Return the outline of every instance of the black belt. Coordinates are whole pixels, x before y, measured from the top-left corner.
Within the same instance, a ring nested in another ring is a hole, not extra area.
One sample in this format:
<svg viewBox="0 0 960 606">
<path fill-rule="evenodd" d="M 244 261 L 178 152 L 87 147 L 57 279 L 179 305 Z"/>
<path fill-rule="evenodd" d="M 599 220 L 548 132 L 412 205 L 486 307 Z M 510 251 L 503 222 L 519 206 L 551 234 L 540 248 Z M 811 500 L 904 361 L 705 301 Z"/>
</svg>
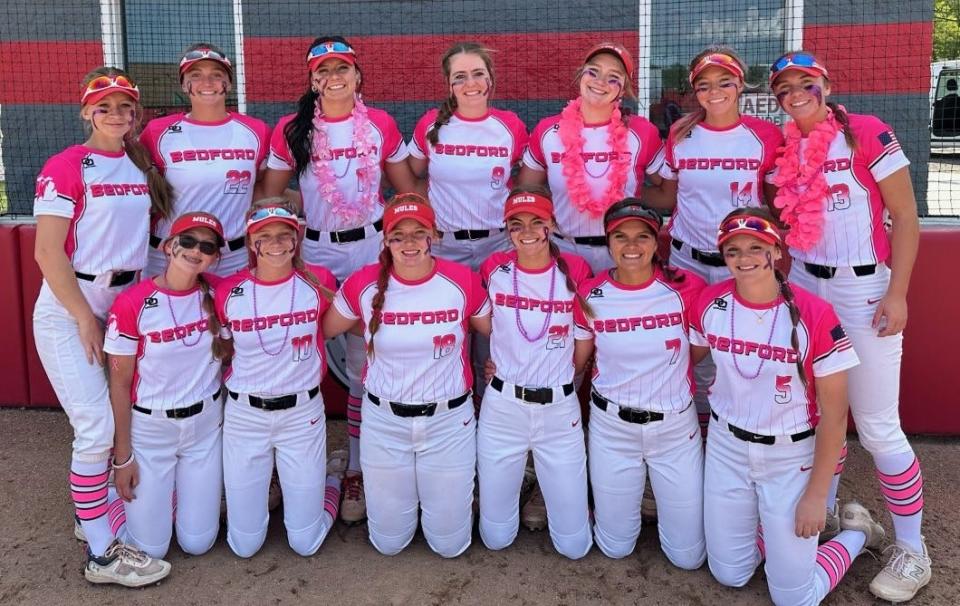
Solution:
<svg viewBox="0 0 960 606">
<path fill-rule="evenodd" d="M 772 436 L 757 434 L 737 427 L 731 424 L 727 423 L 727 427 L 732 434 L 739 439 L 747 442 L 756 443 L 767 445 L 772 445 L 776 443 L 777 436 Z M 792 442 L 798 442 L 807 438 L 815 434 L 815 427 L 803 432 L 793 434 L 789 436 Z M 715 412 L 711 411 L 711 415 L 713 419 L 719 422 L 719 417 Z"/>
<path fill-rule="evenodd" d="M 818 265 L 804 262 L 804 266 L 807 272 L 816 277 L 823 279 L 830 279 L 834 277 L 838 267 Z M 860 277 L 875 274 L 877 265 L 873 264 L 866 265 L 854 266 L 852 268 L 856 276 Z"/>
<path fill-rule="evenodd" d="M 280 396 L 263 398 L 249 394 L 247 398 L 250 406 L 269 411 L 283 410 L 295 407 L 297 405 L 298 393 Z M 319 385 L 307 390 L 308 399 L 313 399 L 319 393 L 320 389 Z M 239 394 L 232 391 L 228 391 L 231 398 L 235 400 L 239 400 Z"/>
<path fill-rule="evenodd" d="M 166 417 L 172 419 L 183 419 L 191 417 L 202 412 L 204 405 L 204 401 L 202 400 L 189 406 L 163 411 Z M 133 404 L 132 409 L 138 412 L 149 415 L 154 412 L 150 409 L 134 405 Z M 216 400 L 220 398 L 221 392 L 219 388 L 216 393 L 211 396 L 211 399 Z"/>
<path fill-rule="evenodd" d="M 531 403 L 544 404 L 549 404 L 554 402 L 553 395 L 553 389 L 548 387 L 538 388 L 529 388 L 518 385 L 514 385 L 514 396 L 518 399 Z M 494 376 L 489 385 L 501 393 L 505 384 L 500 378 Z M 570 395 L 574 390 L 574 383 L 569 383 L 561 387 L 565 397 Z"/>
<path fill-rule="evenodd" d="M 225 246 L 232 252 L 244 248 L 245 244 L 245 237 L 240 237 L 226 242 Z M 156 249 L 159 249 L 163 240 L 157 236 L 151 235 L 150 238 L 150 246 Z"/>
<path fill-rule="evenodd" d="M 494 230 L 459 230 L 452 232 L 452 233 L 455 240 L 477 240 L 489 237 L 490 235 L 494 233 Z"/>
<path fill-rule="evenodd" d="M 339 231 L 327 232 L 329 236 L 329 240 L 333 243 L 343 244 L 363 240 L 366 236 L 366 226 Z M 323 232 L 309 228 L 305 230 L 305 237 L 312 241 L 319 241 Z M 377 232 L 382 231 L 382 220 L 378 220 L 372 224 Z"/>
<path fill-rule="evenodd" d="M 721 267 L 726 266 L 722 256 L 718 253 L 707 253 L 694 248 L 688 245 L 692 258 L 697 261 L 705 265 L 713 267 Z M 684 244 L 682 241 L 674 238 L 671 244 L 677 250 L 681 250 Z"/>
<path fill-rule="evenodd" d="M 434 402 L 419 404 L 408 404 L 400 402 L 388 401 L 394 415 L 401 417 L 420 417 L 424 416 L 428 417 L 434 415 L 438 406 L 439 402 Z M 447 401 L 447 409 L 450 410 L 457 408 L 469 399 L 470 391 L 461 396 Z M 382 403 L 380 398 L 368 392 L 367 396 L 372 403 L 379 406 Z"/>
<path fill-rule="evenodd" d="M 570 237 L 565 237 L 555 232 L 553 234 L 556 238 L 571 240 L 575 243 L 580 245 L 595 246 L 606 246 L 607 242 L 606 236 L 592 236 Z"/>
<path fill-rule="evenodd" d="M 646 424 L 650 422 L 660 421 L 665 418 L 664 413 L 654 411 L 642 410 L 620 406 L 618 413 L 619 418 L 627 422 L 637 424 Z M 594 391 L 591 391 L 591 398 L 594 404 L 602 411 L 606 411 L 611 402 Z"/>
<path fill-rule="evenodd" d="M 113 272 L 110 280 L 109 287 L 116 287 L 125 285 L 131 282 L 135 279 L 137 272 L 135 271 L 122 271 L 118 272 Z M 80 272 L 75 272 L 76 277 L 83 280 L 92 282 L 96 280 L 97 276 Z"/>
</svg>

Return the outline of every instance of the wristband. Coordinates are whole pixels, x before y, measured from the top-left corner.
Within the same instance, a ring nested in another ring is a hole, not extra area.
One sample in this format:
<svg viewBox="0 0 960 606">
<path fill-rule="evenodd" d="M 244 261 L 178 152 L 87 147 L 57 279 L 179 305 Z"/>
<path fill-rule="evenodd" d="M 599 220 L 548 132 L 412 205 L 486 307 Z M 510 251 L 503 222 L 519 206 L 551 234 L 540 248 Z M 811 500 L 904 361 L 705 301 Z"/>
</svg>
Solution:
<svg viewBox="0 0 960 606">
<path fill-rule="evenodd" d="M 133 452 L 131 451 L 130 457 L 123 463 L 118 465 L 115 460 L 111 463 L 111 467 L 115 470 L 122 469 L 128 467 L 135 462 L 135 457 Z"/>
</svg>

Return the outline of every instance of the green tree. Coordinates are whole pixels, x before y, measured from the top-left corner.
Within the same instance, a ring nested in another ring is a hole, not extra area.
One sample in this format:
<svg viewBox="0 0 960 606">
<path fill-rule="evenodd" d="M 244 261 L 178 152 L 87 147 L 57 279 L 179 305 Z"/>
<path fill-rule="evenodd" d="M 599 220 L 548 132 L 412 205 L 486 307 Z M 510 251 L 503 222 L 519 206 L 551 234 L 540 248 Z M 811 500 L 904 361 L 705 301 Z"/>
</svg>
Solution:
<svg viewBox="0 0 960 606">
<path fill-rule="evenodd" d="M 955 59 L 960 59 L 960 0 L 935 0 L 934 11 L 933 56 L 933 61 Z"/>
</svg>

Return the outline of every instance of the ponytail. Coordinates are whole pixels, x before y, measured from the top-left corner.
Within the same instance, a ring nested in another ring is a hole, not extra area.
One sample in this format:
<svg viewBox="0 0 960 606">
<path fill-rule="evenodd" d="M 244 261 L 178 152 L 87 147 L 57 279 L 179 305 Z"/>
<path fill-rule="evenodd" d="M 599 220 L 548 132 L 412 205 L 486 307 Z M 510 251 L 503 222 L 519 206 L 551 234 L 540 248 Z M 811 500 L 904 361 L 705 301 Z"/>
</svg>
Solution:
<svg viewBox="0 0 960 606">
<path fill-rule="evenodd" d="M 849 119 L 844 107 L 834 102 L 828 101 L 826 104 L 833 112 L 836 121 L 840 124 L 846 143 L 851 150 L 855 152 L 858 150 L 859 146 L 850 126 Z"/>
<path fill-rule="evenodd" d="M 666 279 L 670 283 L 678 284 L 684 282 L 687 276 L 677 273 L 677 268 L 668 265 L 658 253 L 654 253 L 652 261 L 655 267 L 659 269 L 661 273 Z"/>
<path fill-rule="evenodd" d="M 300 254 L 300 248 L 298 244 L 297 251 L 292 260 L 293 269 L 305 278 L 319 293 L 326 301 L 330 302 L 333 300 L 335 293 L 321 284 L 318 278 L 313 271 L 307 268 Z"/>
<path fill-rule="evenodd" d="M 127 156 L 146 175 L 151 203 L 151 214 L 155 217 L 161 217 L 167 219 L 172 218 L 173 206 L 172 198 L 173 194 L 172 188 L 169 183 L 153 164 L 150 154 L 146 147 L 135 138 L 131 130 L 124 140 L 124 145 Z"/>
<path fill-rule="evenodd" d="M 779 285 L 781 295 L 786 303 L 788 308 L 792 324 L 791 341 L 791 345 L 798 354 L 796 364 L 799 377 L 805 389 L 810 385 L 804 369 L 802 357 L 800 355 L 800 347 L 797 329 L 800 319 L 799 309 L 796 304 L 794 294 L 785 276 L 778 268 L 774 270 L 776 279 Z"/>
<path fill-rule="evenodd" d="M 558 270 L 564 275 L 566 288 L 573 293 L 576 301 L 578 302 L 585 314 L 592 317 L 594 313 L 591 306 L 579 292 L 577 285 L 573 282 L 567 262 L 560 253 L 558 246 L 553 242 L 549 242 L 550 255 L 556 264 Z"/>
<path fill-rule="evenodd" d="M 449 123 L 450 119 L 457 107 L 457 103 L 455 98 L 452 94 L 444 100 L 440 107 L 432 128 L 427 132 L 427 140 L 433 145 L 437 145 L 439 141 L 439 129 L 443 126 Z"/>
<path fill-rule="evenodd" d="M 670 133 L 672 137 L 673 144 L 676 145 L 690 134 L 694 127 L 701 123 L 706 118 L 706 112 L 702 107 L 698 107 L 697 109 L 683 116 L 675 122 L 670 129 Z"/>
<path fill-rule="evenodd" d="M 292 157 L 295 163 L 295 174 L 300 175 L 308 168 L 311 158 L 310 151 L 314 114 L 319 103 L 319 94 L 308 87 L 307 91 L 300 97 L 297 103 L 297 111 L 293 119 L 284 126 L 283 134 Z"/>
<path fill-rule="evenodd" d="M 371 302 L 372 312 L 371 318 L 368 326 L 370 335 L 370 339 L 367 345 L 367 354 L 370 356 L 374 355 L 374 337 L 381 324 L 382 316 L 382 311 L 385 301 L 386 292 L 389 282 L 389 277 L 393 264 L 392 252 L 385 246 L 381 251 L 379 257 L 379 271 L 376 284 L 378 289 Z"/>
<path fill-rule="evenodd" d="M 201 273 L 198 277 L 198 284 L 203 297 L 202 306 L 207 315 L 209 330 L 213 337 L 212 351 L 214 358 L 228 364 L 234 354 L 234 348 L 232 339 L 223 339 L 220 334 L 222 327 L 218 316 L 216 312 L 210 284 Z"/>
</svg>

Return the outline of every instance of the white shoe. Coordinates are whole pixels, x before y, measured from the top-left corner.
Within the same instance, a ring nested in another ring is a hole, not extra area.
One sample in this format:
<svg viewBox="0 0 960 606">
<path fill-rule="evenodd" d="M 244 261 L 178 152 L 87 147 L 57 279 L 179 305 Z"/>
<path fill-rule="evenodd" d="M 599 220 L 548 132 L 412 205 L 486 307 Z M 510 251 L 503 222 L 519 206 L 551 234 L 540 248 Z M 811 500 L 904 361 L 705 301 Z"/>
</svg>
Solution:
<svg viewBox="0 0 960 606">
<path fill-rule="evenodd" d="M 522 524 L 527 528 L 532 531 L 542 530 L 546 528 L 548 523 L 547 514 L 544 497 L 538 484 L 533 489 L 529 499 L 522 507 L 520 516 Z"/>
<path fill-rule="evenodd" d="M 928 584 L 931 578 L 931 567 L 932 563 L 928 553 L 924 538 L 921 537 L 923 552 L 919 554 L 910 551 L 900 544 L 891 545 L 885 551 L 891 551 L 887 565 L 876 576 L 870 584 L 870 590 L 876 597 L 895 603 L 903 602 L 911 600 L 919 590 Z"/>
<path fill-rule="evenodd" d="M 95 557 L 90 554 L 84 573 L 87 580 L 92 583 L 103 584 L 117 584 L 129 587 L 139 587 L 155 583 L 168 576 L 171 570 L 171 565 L 164 560 L 151 558 L 144 553 L 133 547 L 115 540 L 108 548 L 102 557 Z"/>
<path fill-rule="evenodd" d="M 75 514 L 74 536 L 78 541 L 86 543 L 87 539 L 84 531 L 80 522 L 79 518 Z"/>
<path fill-rule="evenodd" d="M 841 530 L 853 530 L 863 532 L 866 538 L 864 547 L 868 549 L 877 549 L 882 545 L 885 538 L 885 532 L 882 526 L 873 520 L 868 510 L 857 502 L 851 501 L 843 506 L 840 517 L 839 526 Z"/>
<path fill-rule="evenodd" d="M 836 537 L 841 530 L 839 511 L 838 503 L 835 501 L 833 509 L 826 509 L 825 527 L 824 530 L 820 532 L 818 539 L 819 543 L 824 543 Z"/>
<path fill-rule="evenodd" d="M 348 453 L 346 450 L 341 449 L 331 452 L 328 456 L 326 468 L 326 476 L 334 476 L 343 479 L 347 467 Z"/>
</svg>

